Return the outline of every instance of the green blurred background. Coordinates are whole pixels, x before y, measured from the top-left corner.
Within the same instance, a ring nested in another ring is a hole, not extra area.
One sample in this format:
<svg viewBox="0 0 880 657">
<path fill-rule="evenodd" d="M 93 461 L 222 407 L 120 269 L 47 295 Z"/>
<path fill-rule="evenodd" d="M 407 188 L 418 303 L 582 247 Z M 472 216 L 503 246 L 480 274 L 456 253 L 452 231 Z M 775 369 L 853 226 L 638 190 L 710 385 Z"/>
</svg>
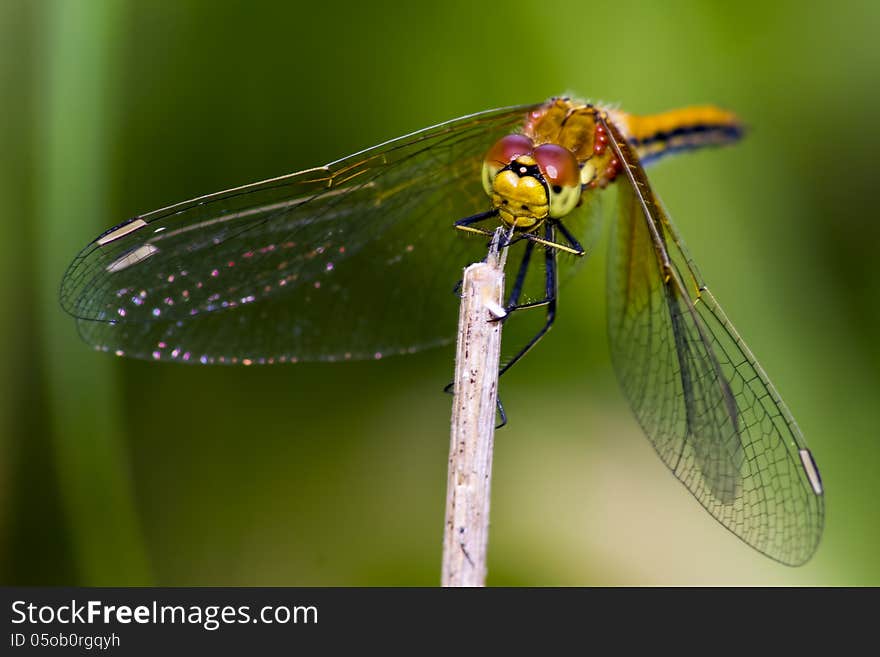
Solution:
<svg viewBox="0 0 880 657">
<path fill-rule="evenodd" d="M 879 476 L 880 277 L 875 263 L 880 233 L 875 209 L 880 50 L 876 47 L 877 3 L 836 2 L 831 10 L 794 2 L 561 2 L 313 3 L 156 0 L 0 1 L 0 299 L 0 581 L 5 584 L 168 585 L 433 585 L 439 581 L 450 399 L 439 391 L 452 374 L 451 349 L 369 363 L 248 368 L 202 368 L 124 361 L 90 351 L 57 304 L 57 284 L 72 255 L 101 230 L 134 214 L 189 197 L 322 163 L 386 139 L 465 113 L 570 92 L 641 113 L 708 101 L 736 110 L 751 126 L 747 140 L 737 147 L 674 158 L 649 172 L 709 282 L 788 402 L 820 464 L 828 492 L 826 533 L 816 557 L 801 569 L 786 568 L 759 555 L 716 524 L 662 465 L 632 417 L 611 370 L 604 327 L 604 249 L 563 289 L 558 327 L 501 385 L 512 423 L 497 436 L 490 548 L 491 585 L 733 584 L 880 584 Z"/>
</svg>

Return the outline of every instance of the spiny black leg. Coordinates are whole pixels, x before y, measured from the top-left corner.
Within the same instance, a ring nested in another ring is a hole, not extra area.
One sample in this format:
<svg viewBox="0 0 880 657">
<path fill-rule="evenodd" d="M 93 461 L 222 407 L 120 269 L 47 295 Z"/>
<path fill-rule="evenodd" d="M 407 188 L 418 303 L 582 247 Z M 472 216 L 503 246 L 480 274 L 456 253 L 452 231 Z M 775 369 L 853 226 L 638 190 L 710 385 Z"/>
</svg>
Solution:
<svg viewBox="0 0 880 657">
<path fill-rule="evenodd" d="M 469 226 L 494 216 L 498 213 L 496 209 L 491 210 L 458 220 L 454 224 L 456 227 L 461 226 Z"/>
<path fill-rule="evenodd" d="M 525 250 L 507 306 L 508 311 L 527 307 L 548 304 L 547 319 L 545 325 L 514 358 L 500 369 L 499 376 L 505 372 L 537 343 L 550 328 L 555 318 L 556 286 L 556 251 L 558 247 L 554 248 L 554 235 L 553 226 L 548 221 L 545 231 L 546 250 L 545 255 L 546 264 L 545 281 L 546 298 L 539 302 L 517 305 L 521 295 L 535 243 L 532 239 L 528 239 Z M 494 210 L 457 221 L 454 226 L 460 229 L 489 234 L 489 232 L 478 229 L 467 228 L 472 224 L 496 215 Z M 497 410 L 500 420 L 495 429 L 504 428 L 508 420 L 502 401 L 498 396 L 496 402 Z M 564 234 L 573 248 L 583 254 L 583 249 L 565 229 Z M 528 234 L 517 237 L 508 237 L 508 246 L 521 239 L 528 238 Z M 444 387 L 444 393 L 453 394 L 454 380 Z M 455 287 L 456 292 L 460 292 L 462 280 Z"/>
<path fill-rule="evenodd" d="M 511 294 L 506 305 L 508 311 L 516 307 L 520 298 L 530 261 L 534 248 L 534 242 L 528 241 L 525 246 L 524 252 Z"/>
<path fill-rule="evenodd" d="M 493 232 L 485 229 L 472 227 L 473 224 L 483 221 L 492 217 L 497 216 L 497 209 L 491 210 L 458 220 L 454 224 L 454 228 L 467 232 L 472 232 L 490 237 L 493 235 Z M 463 283 L 463 279 L 460 279 L 453 289 L 453 294 L 460 297 Z"/>
<path fill-rule="evenodd" d="M 472 225 L 497 215 L 497 209 L 493 209 L 488 211 L 458 220 L 454 224 L 455 228 L 462 231 L 476 233 L 492 237 L 493 232 L 482 228 L 475 227 Z"/>
<path fill-rule="evenodd" d="M 496 397 L 496 404 L 498 413 L 500 418 L 500 422 L 496 425 L 495 429 L 499 429 L 503 427 L 507 424 L 508 419 L 506 414 L 502 403 L 500 397 Z"/>
<path fill-rule="evenodd" d="M 551 298 L 549 295 L 540 300 L 519 304 L 519 300 L 529 264 L 529 260 L 535 245 L 538 242 L 528 241 L 526 247 L 526 252 L 519 270 L 517 276 L 516 282 L 505 309 L 508 313 L 504 320 L 514 311 L 548 305 Z M 546 250 L 552 247 L 545 246 Z"/>
<path fill-rule="evenodd" d="M 453 289 L 453 294 L 458 297 L 461 298 L 461 294 L 463 283 L 463 279 L 459 279 L 459 280 L 456 284 Z"/>
<path fill-rule="evenodd" d="M 517 362 L 549 331 L 555 319 L 557 291 L 556 250 L 549 247 L 545 251 L 545 285 L 547 312 L 545 324 L 533 338 L 509 361 L 499 370 L 499 377 L 507 371 Z M 553 226 L 548 223 L 545 232 L 546 240 L 552 243 L 554 235 Z"/>
<path fill-rule="evenodd" d="M 544 238 L 538 237 L 536 234 L 528 232 L 522 233 L 518 239 L 525 239 L 558 250 L 577 256 L 581 256 L 585 255 L 585 251 L 573 236 L 567 230 L 563 230 L 566 238 L 570 237 L 573 241 L 570 246 L 556 241 L 547 238 L 546 235 L 554 234 L 552 228 L 560 224 L 555 220 L 549 219 L 545 225 L 547 228 Z M 473 229 L 464 229 L 467 230 L 475 230 Z"/>
<path fill-rule="evenodd" d="M 499 429 L 503 427 L 507 424 L 508 420 L 503 404 L 500 397 L 496 397 L 496 404 L 497 410 L 500 420 L 499 424 L 494 428 Z M 450 394 L 454 394 L 453 389 L 455 381 L 448 383 L 444 388 L 444 393 Z"/>
<path fill-rule="evenodd" d="M 512 311 L 546 305 L 549 301 L 549 297 L 538 301 L 519 304 L 525 279 L 532 255 L 536 242 L 532 241 L 527 241 L 524 254 L 513 288 L 505 308 L 509 314 L 504 319 L 506 319 Z"/>
<path fill-rule="evenodd" d="M 585 250 L 579 242 L 564 225 L 561 221 L 557 221 L 556 224 L 563 236 L 574 249 L 578 251 L 580 255 L 585 255 Z"/>
</svg>

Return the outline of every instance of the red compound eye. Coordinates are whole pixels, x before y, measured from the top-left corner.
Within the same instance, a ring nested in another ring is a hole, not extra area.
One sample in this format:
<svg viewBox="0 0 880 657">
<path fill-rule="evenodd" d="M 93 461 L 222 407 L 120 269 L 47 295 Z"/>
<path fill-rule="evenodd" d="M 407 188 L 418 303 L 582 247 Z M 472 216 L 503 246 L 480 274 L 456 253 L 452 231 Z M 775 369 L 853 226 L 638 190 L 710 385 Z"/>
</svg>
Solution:
<svg viewBox="0 0 880 657">
<path fill-rule="evenodd" d="M 506 166 L 518 157 L 524 155 L 531 155 L 533 148 L 533 144 L 530 139 L 522 135 L 513 134 L 508 135 L 497 141 L 487 154 L 485 158 L 486 163 L 496 165 L 500 167 Z"/>
<path fill-rule="evenodd" d="M 567 148 L 554 144 L 546 144 L 536 147 L 533 154 L 546 180 L 552 186 L 573 187 L 580 184 L 580 169 L 574 156 Z"/>
</svg>

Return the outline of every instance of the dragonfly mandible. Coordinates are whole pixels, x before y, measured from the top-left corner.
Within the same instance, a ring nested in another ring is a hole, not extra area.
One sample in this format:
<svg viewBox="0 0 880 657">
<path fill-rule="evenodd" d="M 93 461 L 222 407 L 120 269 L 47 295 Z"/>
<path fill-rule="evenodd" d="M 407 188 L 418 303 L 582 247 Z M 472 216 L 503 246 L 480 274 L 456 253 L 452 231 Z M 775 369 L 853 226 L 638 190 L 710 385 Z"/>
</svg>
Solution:
<svg viewBox="0 0 880 657">
<path fill-rule="evenodd" d="M 499 224 L 509 228 L 515 273 L 509 277 L 507 311 L 542 308 L 546 314 L 540 329 L 502 368 L 502 374 L 544 336 L 555 319 L 560 275 L 575 268 L 593 244 L 602 196 L 617 187 L 617 210 L 611 233 L 607 291 L 609 336 L 614 366 L 634 414 L 663 462 L 720 524 L 769 557 L 793 566 L 806 562 L 816 550 L 824 524 L 824 492 L 817 466 L 790 411 L 703 281 L 680 236 L 649 183 L 643 166 L 672 153 L 734 142 L 743 130 L 736 116 L 714 107 L 695 107 L 652 116 L 637 116 L 564 97 L 547 102 L 479 112 L 400 137 L 323 166 L 203 196 L 132 218 L 102 233 L 77 255 L 61 281 L 62 307 L 76 318 L 81 336 L 96 348 L 123 356 L 178 363 L 243 365 L 380 358 L 449 343 L 454 337 L 458 302 L 451 285 L 465 265 L 485 257 L 486 239 Z"/>
</svg>

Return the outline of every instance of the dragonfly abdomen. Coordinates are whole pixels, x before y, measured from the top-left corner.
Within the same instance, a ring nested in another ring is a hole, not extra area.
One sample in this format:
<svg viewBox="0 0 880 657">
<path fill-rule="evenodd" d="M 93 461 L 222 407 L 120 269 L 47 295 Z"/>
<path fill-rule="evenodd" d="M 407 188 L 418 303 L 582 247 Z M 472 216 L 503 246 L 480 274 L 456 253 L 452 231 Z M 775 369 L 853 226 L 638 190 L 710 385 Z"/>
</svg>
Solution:
<svg viewBox="0 0 880 657">
<path fill-rule="evenodd" d="M 734 142 L 741 138 L 744 132 L 744 126 L 736 115 L 713 106 L 696 106 L 653 115 L 639 116 L 618 114 L 615 118 L 618 125 L 622 125 L 631 145 L 635 147 L 642 164 L 651 163 L 664 156 L 682 151 L 727 144 Z"/>
</svg>

